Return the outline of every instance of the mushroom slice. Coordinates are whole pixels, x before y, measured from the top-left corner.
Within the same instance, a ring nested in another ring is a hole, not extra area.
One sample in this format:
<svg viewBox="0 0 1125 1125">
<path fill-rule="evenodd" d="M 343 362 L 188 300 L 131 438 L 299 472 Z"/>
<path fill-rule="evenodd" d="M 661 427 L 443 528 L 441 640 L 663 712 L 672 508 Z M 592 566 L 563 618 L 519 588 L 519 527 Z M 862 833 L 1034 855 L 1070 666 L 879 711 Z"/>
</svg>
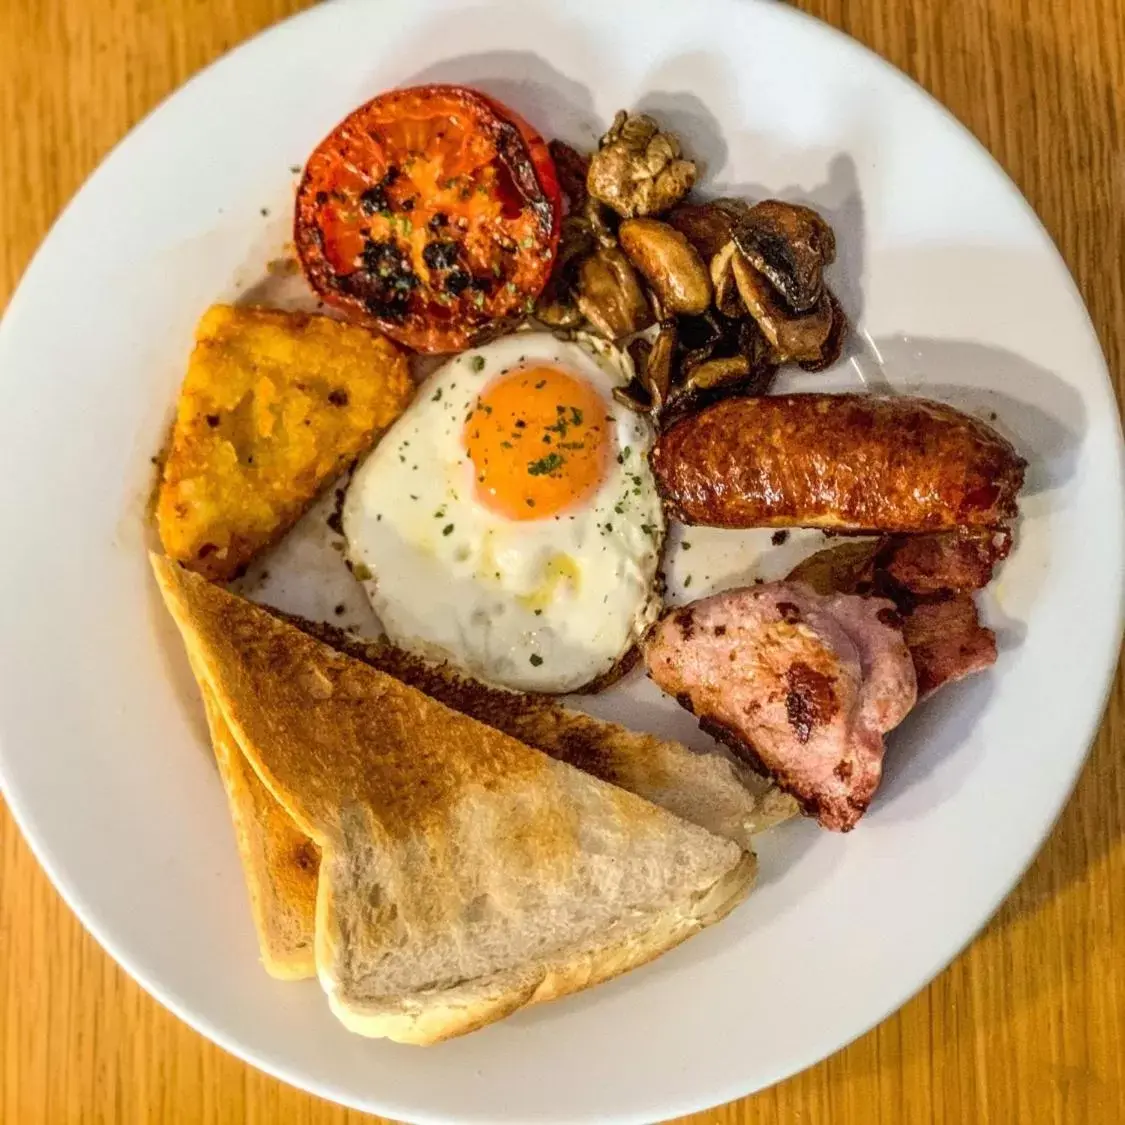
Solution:
<svg viewBox="0 0 1125 1125">
<path fill-rule="evenodd" d="M 548 150 L 554 161 L 560 188 L 566 199 L 570 213 L 579 212 L 585 204 L 587 196 L 586 179 L 589 167 L 590 157 L 581 153 L 565 142 L 556 139 L 548 142 Z"/>
<path fill-rule="evenodd" d="M 625 349 L 633 364 L 635 376 L 639 379 L 641 373 L 646 367 L 652 348 L 652 339 L 649 334 L 640 334 L 631 339 Z"/>
<path fill-rule="evenodd" d="M 662 322 L 655 337 L 648 334 L 634 338 L 626 348 L 633 362 L 636 374 L 627 386 L 614 388 L 613 394 L 615 399 L 637 412 L 657 414 L 663 407 L 668 397 L 671 386 L 677 335 L 675 322 L 670 320 Z"/>
<path fill-rule="evenodd" d="M 598 241 L 590 223 L 582 215 L 569 215 L 562 220 L 558 249 L 551 278 L 552 283 L 557 278 L 562 277 L 572 281 L 576 275 L 579 263 L 598 249 Z"/>
<path fill-rule="evenodd" d="M 604 204 L 588 195 L 582 208 L 582 215 L 598 244 L 603 247 L 613 247 L 617 246 L 616 229 L 616 216 Z"/>
<path fill-rule="evenodd" d="M 731 198 L 723 198 L 701 203 L 680 203 L 665 216 L 665 220 L 682 233 L 695 248 L 704 260 L 709 261 L 732 239 L 735 225 L 745 219 L 750 210 L 749 204 L 742 200 Z"/>
<path fill-rule="evenodd" d="M 685 371 L 709 359 L 726 336 L 728 324 L 713 311 L 709 309 L 702 316 L 678 318 L 678 347 L 681 371 Z"/>
<path fill-rule="evenodd" d="M 581 215 L 569 215 L 563 220 L 555 264 L 548 282 L 536 305 L 535 317 L 550 327 L 565 328 L 577 327 L 584 319 L 573 299 L 580 261 L 595 251 L 597 244 L 589 223 Z"/>
<path fill-rule="evenodd" d="M 654 405 L 650 396 L 639 378 L 634 377 L 625 387 L 617 386 L 613 388 L 612 394 L 614 399 L 635 413 L 648 414 L 653 411 Z"/>
<path fill-rule="evenodd" d="M 742 299 L 777 355 L 778 362 L 818 362 L 833 326 L 833 311 L 831 303 L 825 292 L 811 312 L 801 315 L 791 313 L 772 289 L 769 282 L 751 266 L 740 252 L 733 257 L 732 265 L 737 286 Z"/>
<path fill-rule="evenodd" d="M 696 315 L 703 313 L 711 304 L 712 292 L 711 279 L 705 265 L 686 237 L 669 224 L 650 218 L 631 218 L 623 221 L 618 228 L 618 239 L 622 249 L 655 293 L 663 315 L 677 314 Z"/>
<path fill-rule="evenodd" d="M 611 339 L 618 339 L 638 331 L 652 323 L 652 313 L 636 275 L 626 256 L 618 249 L 604 247 L 582 261 L 578 273 L 577 305 L 585 317 L 599 333 Z"/>
<path fill-rule="evenodd" d="M 623 217 L 651 215 L 670 209 L 686 195 L 696 180 L 697 170 L 695 163 L 682 158 L 680 142 L 673 133 L 661 131 L 657 122 L 646 114 L 631 115 L 623 110 L 617 113 L 610 129 L 600 140 L 599 149 L 591 158 L 586 187 L 590 195 L 606 204 Z"/>
<path fill-rule="evenodd" d="M 662 422 L 666 423 L 736 393 L 745 393 L 753 387 L 754 377 L 749 360 L 743 355 L 712 359 L 693 368 L 682 385 L 677 387 L 669 399 Z"/>
<path fill-rule="evenodd" d="M 743 389 L 744 393 L 759 395 L 765 394 L 769 391 L 780 365 L 777 355 L 757 323 L 752 318 L 748 317 L 740 322 L 738 343 L 739 353 L 747 359 L 750 369 L 748 381 Z"/>
<path fill-rule="evenodd" d="M 732 319 L 747 317 L 748 310 L 739 293 L 733 270 L 733 257 L 738 251 L 733 240 L 726 243 L 710 260 L 710 273 L 714 294 L 714 306 L 725 316 Z"/>
<path fill-rule="evenodd" d="M 807 313 L 817 306 L 823 294 L 823 268 L 835 260 L 835 237 L 831 226 L 815 211 L 808 207 L 776 200 L 767 200 L 753 206 L 734 230 L 734 240 L 752 266 L 772 284 L 790 310 L 795 313 Z"/>
<path fill-rule="evenodd" d="M 547 299 L 545 294 L 536 305 L 534 314 L 536 319 L 551 328 L 568 329 L 579 327 L 585 319 L 581 311 L 568 295 Z"/>
<path fill-rule="evenodd" d="M 673 370 L 677 344 L 677 329 L 674 321 L 663 321 L 650 349 L 644 365 L 642 378 L 655 409 L 661 409 L 669 396 L 673 379 Z"/>
<path fill-rule="evenodd" d="M 743 354 L 731 357 L 716 358 L 704 362 L 693 368 L 684 384 L 684 390 L 710 390 L 746 378 L 750 373 L 751 369 L 749 360 Z"/>
<path fill-rule="evenodd" d="M 849 327 L 847 317 L 834 294 L 827 288 L 825 294 L 832 308 L 832 322 L 830 332 L 821 347 L 820 357 L 814 361 L 806 360 L 799 362 L 803 370 L 810 372 L 821 372 L 834 365 L 840 358 Z"/>
</svg>

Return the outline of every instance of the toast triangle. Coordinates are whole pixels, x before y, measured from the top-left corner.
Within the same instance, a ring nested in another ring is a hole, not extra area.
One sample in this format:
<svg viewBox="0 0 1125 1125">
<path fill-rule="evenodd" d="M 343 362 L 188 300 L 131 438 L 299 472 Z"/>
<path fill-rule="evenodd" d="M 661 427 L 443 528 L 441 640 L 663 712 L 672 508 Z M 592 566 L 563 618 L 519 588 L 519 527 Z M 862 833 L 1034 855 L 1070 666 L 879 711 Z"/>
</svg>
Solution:
<svg viewBox="0 0 1125 1125">
<path fill-rule="evenodd" d="M 377 670 L 344 656 L 269 613 L 156 556 L 153 566 L 192 658 L 235 740 L 264 784 L 322 852 L 316 909 L 315 954 L 318 975 L 336 1013 L 351 1030 L 410 1043 L 431 1043 L 475 1029 L 525 1005 L 574 992 L 648 961 L 727 913 L 746 895 L 756 870 L 753 856 L 727 841 L 450 709 Z"/>
<path fill-rule="evenodd" d="M 702 752 L 566 708 L 550 697 L 509 692 L 468 679 L 445 664 L 434 664 L 387 643 L 362 641 L 333 627 L 287 615 L 279 615 L 331 647 L 364 662 L 443 703 L 556 758 L 638 795 L 751 851 L 751 837 L 794 814 L 796 802 L 758 776 L 717 753 Z M 294 980 L 316 976 L 313 952 L 318 851 L 254 773 L 229 732 L 202 674 L 198 674 L 218 765 L 228 797 L 264 967 L 277 979 Z"/>
</svg>

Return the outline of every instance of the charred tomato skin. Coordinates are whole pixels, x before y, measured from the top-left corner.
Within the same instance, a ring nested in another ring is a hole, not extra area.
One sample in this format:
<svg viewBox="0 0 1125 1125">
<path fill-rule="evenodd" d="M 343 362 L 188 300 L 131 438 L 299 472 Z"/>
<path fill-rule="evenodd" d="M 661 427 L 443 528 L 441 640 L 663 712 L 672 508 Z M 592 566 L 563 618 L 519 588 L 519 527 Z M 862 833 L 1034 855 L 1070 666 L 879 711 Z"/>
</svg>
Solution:
<svg viewBox="0 0 1125 1125">
<path fill-rule="evenodd" d="M 502 322 L 526 315 L 545 286 L 554 264 L 561 224 L 561 193 L 554 164 L 543 138 L 517 114 L 493 98 L 464 86 L 430 85 L 385 92 L 351 112 L 309 156 L 297 193 L 293 238 L 306 277 L 321 299 L 354 319 L 370 323 L 403 345 L 423 353 L 456 352 L 490 333 Z"/>
</svg>

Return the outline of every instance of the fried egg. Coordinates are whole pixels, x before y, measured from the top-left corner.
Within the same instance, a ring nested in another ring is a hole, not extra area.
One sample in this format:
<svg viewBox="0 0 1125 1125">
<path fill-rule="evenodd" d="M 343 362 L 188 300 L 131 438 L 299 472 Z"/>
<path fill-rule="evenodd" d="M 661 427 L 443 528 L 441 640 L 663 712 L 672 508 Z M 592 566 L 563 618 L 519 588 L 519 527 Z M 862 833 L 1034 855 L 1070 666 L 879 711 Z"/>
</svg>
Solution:
<svg viewBox="0 0 1125 1125">
<path fill-rule="evenodd" d="M 622 351 L 594 338 L 565 341 L 543 332 L 522 332 L 461 354 L 430 375 L 413 402 L 353 475 L 342 511 L 347 555 L 391 641 L 420 654 L 449 660 L 480 679 L 516 689 L 561 693 L 581 688 L 614 671 L 660 610 L 657 578 L 666 524 L 647 458 L 655 434 L 650 421 L 613 400 L 613 390 L 632 378 L 632 363 Z"/>
</svg>

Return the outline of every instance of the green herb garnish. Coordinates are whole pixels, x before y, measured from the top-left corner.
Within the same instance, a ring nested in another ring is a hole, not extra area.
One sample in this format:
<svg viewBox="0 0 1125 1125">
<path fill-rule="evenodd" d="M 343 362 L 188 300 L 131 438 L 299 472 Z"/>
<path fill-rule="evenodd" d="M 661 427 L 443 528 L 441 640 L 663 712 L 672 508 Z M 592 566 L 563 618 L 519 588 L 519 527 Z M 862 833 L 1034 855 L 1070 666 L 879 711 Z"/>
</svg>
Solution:
<svg viewBox="0 0 1125 1125">
<path fill-rule="evenodd" d="M 562 467 L 565 461 L 561 454 L 554 452 L 528 464 L 528 474 L 534 476 L 547 475 Z"/>
</svg>

